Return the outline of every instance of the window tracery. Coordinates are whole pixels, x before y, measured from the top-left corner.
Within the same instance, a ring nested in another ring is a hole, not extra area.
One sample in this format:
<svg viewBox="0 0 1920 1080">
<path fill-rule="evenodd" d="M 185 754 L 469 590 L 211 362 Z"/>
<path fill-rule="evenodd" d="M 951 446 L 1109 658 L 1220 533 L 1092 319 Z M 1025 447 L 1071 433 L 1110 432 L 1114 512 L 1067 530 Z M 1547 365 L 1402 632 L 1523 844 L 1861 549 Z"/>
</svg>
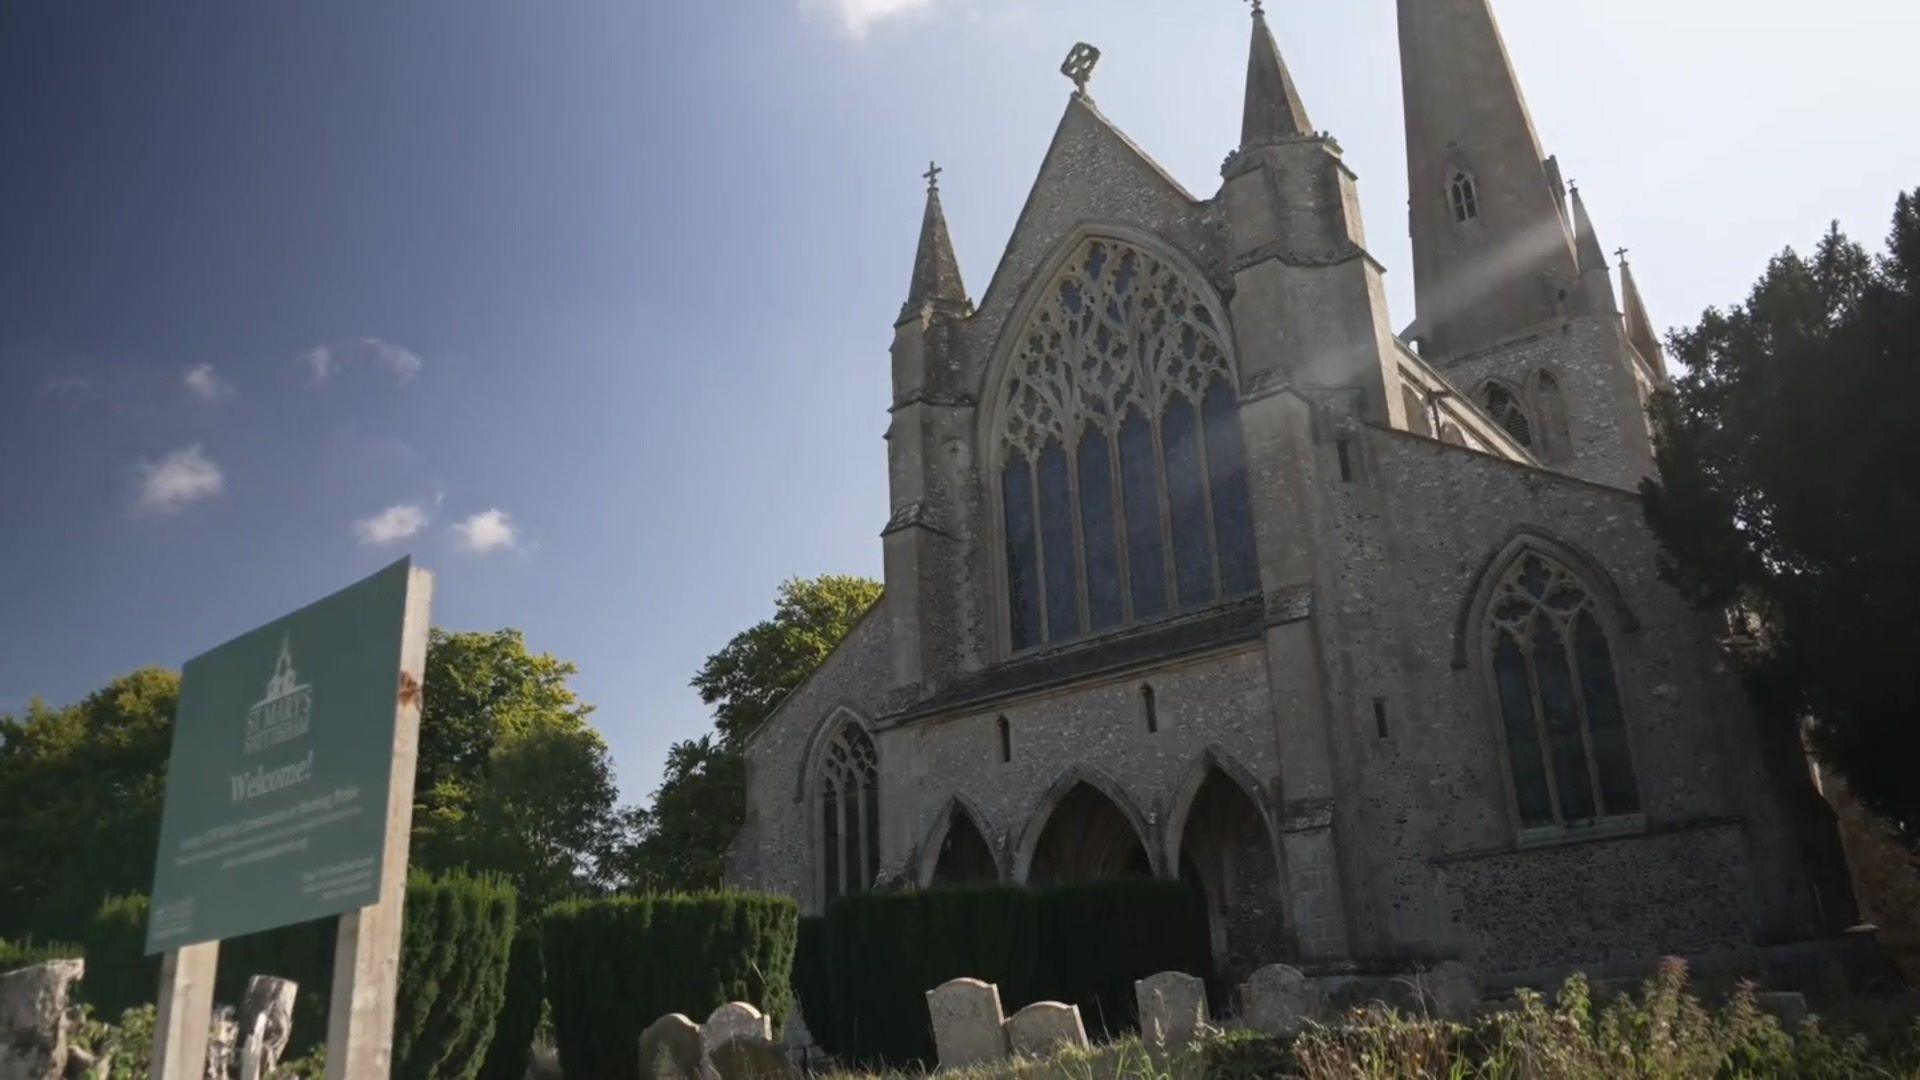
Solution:
<svg viewBox="0 0 1920 1080">
<path fill-rule="evenodd" d="M 1073 639 L 1258 590 L 1245 458 L 1225 327 L 1216 313 L 1169 263 L 1123 241 L 1100 237 L 1081 243 L 1019 332 L 996 415 L 1011 643 L 1016 650 Z"/>
<path fill-rule="evenodd" d="M 1510 434 L 1522 446 L 1530 448 L 1534 445 L 1534 425 L 1525 408 L 1515 393 L 1501 384 L 1491 383 L 1483 391 L 1483 402 L 1490 417 Z"/>
<path fill-rule="evenodd" d="M 1595 609 L 1594 594 L 1563 566 L 1537 551 L 1528 551 L 1513 561 L 1488 602 L 1487 655 L 1503 730 L 1516 806 L 1523 828 L 1572 824 L 1639 812 L 1640 805 L 1610 645 Z"/>
<path fill-rule="evenodd" d="M 820 806 L 822 874 L 825 902 L 868 891 L 879 874 L 879 811 L 877 758 L 871 737 L 856 723 L 846 722 L 822 752 L 818 773 Z"/>
<path fill-rule="evenodd" d="M 1456 170 L 1451 179 L 1449 186 L 1449 198 L 1454 218 L 1457 224 L 1463 224 L 1479 217 L 1479 203 L 1476 182 L 1472 175 L 1462 170 Z"/>
</svg>

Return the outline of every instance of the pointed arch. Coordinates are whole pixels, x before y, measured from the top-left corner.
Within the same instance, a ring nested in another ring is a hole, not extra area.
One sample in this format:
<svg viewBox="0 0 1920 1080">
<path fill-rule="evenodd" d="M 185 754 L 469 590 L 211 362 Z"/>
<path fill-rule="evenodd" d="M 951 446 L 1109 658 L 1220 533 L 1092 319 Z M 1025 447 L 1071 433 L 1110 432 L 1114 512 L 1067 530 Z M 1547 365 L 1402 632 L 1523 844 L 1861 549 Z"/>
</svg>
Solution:
<svg viewBox="0 0 1920 1080">
<path fill-rule="evenodd" d="M 1064 806 L 1084 793 L 1090 793 L 1115 811 L 1139 848 L 1148 876 L 1161 876 L 1151 818 L 1145 814 L 1117 781 L 1099 768 L 1078 762 L 1064 770 L 1036 803 L 1015 846 L 1014 863 L 1014 881 L 1034 885 L 1035 858 L 1048 831 Z"/>
<path fill-rule="evenodd" d="M 1530 450 L 1538 449 L 1540 426 L 1536 410 L 1528 394 L 1519 387 L 1500 379 L 1487 379 L 1473 393 L 1474 400 L 1488 416 L 1522 446 Z"/>
<path fill-rule="evenodd" d="M 817 772 L 820 756 L 826 744 L 842 725 L 849 723 L 858 725 L 871 737 L 874 732 L 873 725 L 864 715 L 845 705 L 839 705 L 830 710 L 824 719 L 817 723 L 804 744 L 795 776 L 793 799 L 797 804 L 806 800 Z"/>
<path fill-rule="evenodd" d="M 1189 765 L 1175 789 L 1166 819 L 1163 841 L 1165 848 L 1161 865 L 1178 866 L 1181 838 L 1192 809 L 1193 801 L 1212 772 L 1217 771 L 1239 787 L 1259 813 L 1270 838 L 1274 836 L 1272 802 L 1265 787 L 1252 772 L 1216 743 L 1201 749 Z"/>
<path fill-rule="evenodd" d="M 1571 458 L 1571 437 L 1566 402 L 1559 377 L 1546 367 L 1535 371 L 1528 380 L 1530 395 L 1535 405 L 1539 442 L 1543 459 L 1553 463 L 1561 463 Z"/>
<path fill-rule="evenodd" d="M 956 884 L 989 884 L 1004 880 L 1004 858 L 985 817 L 974 803 L 963 795 L 956 794 L 949 797 L 925 833 L 916 861 L 920 886 L 928 888 Z M 975 873 L 974 858 L 956 845 L 972 843 L 968 838 L 977 839 L 986 858 L 986 880 L 972 880 L 983 875 Z M 948 871 L 947 880 L 943 880 L 943 870 Z"/>
<path fill-rule="evenodd" d="M 815 732 L 816 737 L 805 758 L 808 769 L 802 776 L 816 894 L 822 907 L 840 897 L 868 891 L 880 874 L 882 817 L 879 796 L 879 757 L 877 743 L 869 726 L 850 709 L 837 708 Z"/>
<path fill-rule="evenodd" d="M 1578 545 L 1537 526 L 1522 526 L 1513 530 L 1482 562 L 1469 589 L 1462 597 L 1456 610 L 1452 664 L 1455 669 L 1466 669 L 1479 647 L 1479 621 L 1475 616 L 1484 610 L 1499 580 L 1499 575 L 1527 548 L 1532 547 L 1567 567 L 1595 589 L 1613 621 L 1612 629 L 1622 634 L 1636 634 L 1642 625 L 1615 580 L 1600 562 Z"/>
<path fill-rule="evenodd" d="M 1182 784 L 1166 833 L 1168 848 L 1167 865 L 1178 868 L 1179 876 L 1206 910 L 1213 971 L 1231 981 L 1239 981 L 1260 965 L 1284 958 L 1288 938 L 1282 855 L 1272 823 L 1272 810 L 1262 787 L 1230 756 L 1210 747 L 1199 755 Z"/>
</svg>

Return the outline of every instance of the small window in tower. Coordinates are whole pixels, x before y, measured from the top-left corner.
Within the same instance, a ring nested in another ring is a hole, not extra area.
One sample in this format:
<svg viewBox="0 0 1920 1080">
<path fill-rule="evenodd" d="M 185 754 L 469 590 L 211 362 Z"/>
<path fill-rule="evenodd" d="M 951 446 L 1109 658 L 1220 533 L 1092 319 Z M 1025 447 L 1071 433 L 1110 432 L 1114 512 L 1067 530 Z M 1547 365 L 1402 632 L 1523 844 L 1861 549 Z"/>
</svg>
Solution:
<svg viewBox="0 0 1920 1080">
<path fill-rule="evenodd" d="M 1484 401 L 1488 414 L 1508 432 L 1521 445 L 1529 448 L 1533 447 L 1533 425 L 1525 410 L 1513 392 L 1500 384 L 1490 384 L 1484 392 Z"/>
<path fill-rule="evenodd" d="M 1010 723 L 1007 717 L 1003 715 L 998 718 L 997 725 L 1000 759 L 1002 763 L 1009 763 L 1012 758 L 1012 749 Z"/>
<path fill-rule="evenodd" d="M 1464 223 L 1477 218 L 1479 214 L 1476 182 L 1472 176 L 1463 171 L 1456 171 L 1450 183 L 1450 203 L 1456 223 Z"/>
<path fill-rule="evenodd" d="M 1156 695 L 1152 685 L 1143 685 L 1140 690 L 1140 694 L 1144 719 L 1147 732 L 1151 735 L 1158 732 L 1158 720 Z"/>
</svg>

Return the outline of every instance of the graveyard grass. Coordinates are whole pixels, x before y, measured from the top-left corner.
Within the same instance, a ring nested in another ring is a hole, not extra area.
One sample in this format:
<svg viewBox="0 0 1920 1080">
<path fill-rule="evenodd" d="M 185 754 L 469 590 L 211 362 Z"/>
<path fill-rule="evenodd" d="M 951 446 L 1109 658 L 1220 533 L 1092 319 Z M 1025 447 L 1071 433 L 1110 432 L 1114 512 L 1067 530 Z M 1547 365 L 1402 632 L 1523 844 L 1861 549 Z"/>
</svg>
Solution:
<svg viewBox="0 0 1920 1080">
<path fill-rule="evenodd" d="M 1461 1024 L 1373 1009 L 1358 1010 L 1285 1040 L 1239 1031 L 1213 1032 L 1177 1050 L 1157 1050 L 1133 1038 L 1040 1060 L 1022 1060 L 940 1073 L 955 1080 L 1181 1080 L 1298 1077 L 1308 1080 L 1345 1080 L 1561 1078 L 1565 1080 L 1675 1080 L 1698 1077 L 1833 1077 L 1920 1080 L 1920 1001 L 1913 992 L 1888 998 L 1848 997 L 1826 1003 L 1831 1022 L 1817 1015 L 1790 1030 L 1760 1008 L 1751 987 L 1739 987 L 1713 1005 L 1690 989 L 1683 965 L 1670 964 L 1635 991 L 1598 1006 L 1583 976 L 1571 977 L 1552 998 L 1524 991 L 1504 1007 Z M 829 1080 L 901 1080 L 918 1074 L 834 1072 Z"/>
</svg>

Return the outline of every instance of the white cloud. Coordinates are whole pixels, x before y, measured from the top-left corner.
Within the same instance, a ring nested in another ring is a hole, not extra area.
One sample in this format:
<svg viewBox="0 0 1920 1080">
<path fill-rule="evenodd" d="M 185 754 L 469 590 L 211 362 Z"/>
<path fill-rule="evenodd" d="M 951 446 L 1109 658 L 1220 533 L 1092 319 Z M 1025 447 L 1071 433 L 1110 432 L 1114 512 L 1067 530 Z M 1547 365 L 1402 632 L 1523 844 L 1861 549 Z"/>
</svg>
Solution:
<svg viewBox="0 0 1920 1080">
<path fill-rule="evenodd" d="M 203 363 L 187 368 L 183 375 L 183 382 L 191 396 L 203 401 L 212 402 L 220 400 L 232 394 L 233 387 L 219 377 L 210 363 Z"/>
<path fill-rule="evenodd" d="M 392 506 L 373 516 L 353 523 L 353 529 L 361 544 L 373 546 L 389 544 L 415 536 L 428 525 L 428 514 L 419 505 L 401 504 Z"/>
<path fill-rule="evenodd" d="M 400 346 L 374 338 L 364 337 L 340 342 L 319 344 L 301 353 L 301 359 L 309 369 L 313 383 L 324 383 L 339 375 L 350 366 L 367 366 L 383 369 L 403 385 L 418 375 L 425 365 L 423 359 L 415 353 Z"/>
<path fill-rule="evenodd" d="M 508 513 L 494 508 L 473 515 L 453 526 L 461 547 L 470 553 L 483 554 L 501 550 L 510 550 L 517 546 L 517 527 Z"/>
<path fill-rule="evenodd" d="M 802 0 L 802 7 L 827 10 L 836 18 L 845 32 L 855 38 L 863 38 L 875 22 L 931 7 L 935 0 Z"/>
<path fill-rule="evenodd" d="M 156 463 L 142 462 L 135 467 L 140 479 L 139 505 L 142 509 L 165 513 L 176 512 L 193 503 L 218 495 L 224 486 L 224 476 L 219 467 L 204 455 L 201 445 L 195 444 L 168 454 Z"/>
</svg>

